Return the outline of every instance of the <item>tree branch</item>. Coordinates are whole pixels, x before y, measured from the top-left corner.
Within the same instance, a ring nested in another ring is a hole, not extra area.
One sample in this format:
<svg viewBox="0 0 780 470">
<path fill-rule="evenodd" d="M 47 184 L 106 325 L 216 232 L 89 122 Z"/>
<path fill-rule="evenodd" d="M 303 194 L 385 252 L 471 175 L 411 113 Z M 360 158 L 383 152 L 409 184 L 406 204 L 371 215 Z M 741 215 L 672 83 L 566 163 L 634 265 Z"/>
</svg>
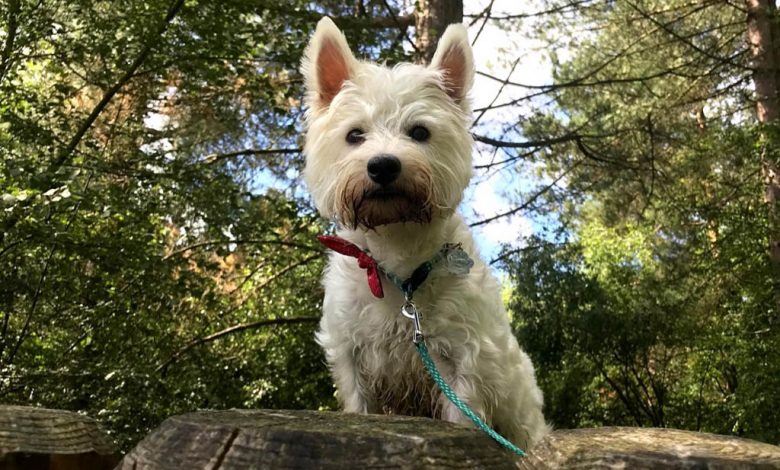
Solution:
<svg viewBox="0 0 780 470">
<path fill-rule="evenodd" d="M 505 251 L 499 254 L 497 257 L 490 260 L 489 265 L 493 265 L 514 255 L 520 253 L 531 251 L 549 246 L 561 246 L 562 244 L 551 242 L 544 242 L 533 245 L 526 246 Z"/>
<path fill-rule="evenodd" d="M 573 1 L 563 5 L 558 6 L 545 10 L 529 13 L 509 15 L 499 16 L 492 16 L 491 20 L 514 20 L 530 18 L 549 15 L 557 13 L 564 13 L 576 11 L 590 3 L 594 3 L 594 0 L 580 0 L 578 1 Z M 478 19 L 485 13 L 483 12 L 476 15 L 470 14 L 464 14 L 464 17 Z"/>
<path fill-rule="evenodd" d="M 398 17 L 393 10 L 387 0 L 382 0 L 386 11 L 387 11 L 393 24 L 398 27 L 404 37 L 411 46 L 415 53 L 419 52 L 417 45 L 408 34 L 408 28 L 416 24 L 416 19 L 414 15 L 407 15 L 403 17 Z M 403 18 L 403 23 L 400 19 Z"/>
<path fill-rule="evenodd" d="M 83 137 L 120 89 L 132 79 L 136 71 L 146 60 L 153 50 L 159 43 L 159 41 L 150 39 L 135 60 L 114 85 L 106 91 L 100 102 L 96 105 L 86 120 L 81 124 L 76 133 L 70 140 L 67 145 L 59 155 L 48 167 L 47 172 L 50 176 L 71 158 L 75 149 L 78 145 Z M 158 38 L 166 32 L 170 24 L 184 5 L 185 0 L 174 0 L 170 6 L 165 18 L 155 33 L 155 38 Z"/>
<path fill-rule="evenodd" d="M 278 240 L 265 240 L 243 239 L 236 239 L 234 240 L 212 240 L 195 243 L 181 248 L 163 256 L 162 260 L 164 261 L 173 257 L 198 248 L 217 245 L 242 244 L 265 245 L 276 245 L 297 248 L 320 253 L 322 251 L 315 247 L 297 243 Z"/>
<path fill-rule="evenodd" d="M 516 69 L 521 59 L 519 56 L 513 63 L 508 74 L 507 73 L 506 79 L 501 82 L 501 85 L 488 106 L 482 109 L 480 113 L 472 123 L 471 126 L 472 128 L 476 126 L 485 114 L 496 102 L 503 92 L 510 80 L 510 78 Z M 492 2 L 490 5 L 492 6 Z"/>
<path fill-rule="evenodd" d="M 479 29 L 471 42 L 472 48 L 476 43 L 484 29 L 487 23 L 491 18 L 491 14 L 492 10 L 495 0 L 490 0 L 490 1 L 486 8 L 481 12 L 479 16 L 473 19 L 469 24 L 469 26 L 473 26 L 480 18 L 484 16 L 484 19 Z"/>
<path fill-rule="evenodd" d="M 635 46 L 641 44 L 643 40 L 672 23 L 678 22 L 705 7 L 700 7 L 677 17 L 674 21 L 666 25 L 658 25 L 653 29 L 646 32 L 634 39 L 626 46 L 609 57 L 601 63 L 583 75 L 565 84 L 567 86 L 576 86 L 577 83 L 582 83 L 594 76 L 605 68 L 619 59 L 628 55 Z M 516 104 L 547 93 L 556 89 L 554 85 L 541 85 L 539 86 L 527 86 L 527 88 L 539 88 L 540 91 L 487 108 L 478 108 L 472 111 L 479 112 L 488 109 L 492 110 L 516 105 Z M 481 72 L 476 72 L 498 81 L 503 82 L 500 78 L 491 76 Z M 521 84 L 515 84 L 518 86 L 525 86 Z M 514 84 L 510 81 L 508 84 Z"/>
<path fill-rule="evenodd" d="M 319 320 L 314 317 L 298 317 L 300 318 L 287 319 L 265 320 L 256 322 L 241 324 L 234 326 L 208 336 L 194 340 L 175 353 L 161 365 L 157 367 L 155 371 L 165 373 L 165 369 L 173 362 L 189 350 L 198 345 L 215 340 L 232 333 L 269 324 L 299 323 Z M 267 279 L 255 289 L 259 291 L 263 289 L 281 277 L 293 270 L 311 261 L 320 257 L 322 253 L 318 253 L 290 264 Z M 232 309 L 231 311 L 237 310 L 240 306 Z"/>
<path fill-rule="evenodd" d="M 601 361 L 590 355 L 590 359 L 599 371 L 602 376 L 617 394 L 619 399 L 624 405 L 635 421 L 636 425 L 640 427 L 642 426 L 641 413 L 636 407 L 634 402 L 630 400 L 627 395 L 627 391 L 622 389 L 616 381 L 610 377 Z"/>
<path fill-rule="evenodd" d="M 294 154 L 299 153 L 303 150 L 300 148 L 281 148 L 279 149 L 248 149 L 220 154 L 211 154 L 205 157 L 202 162 L 206 164 L 213 164 L 223 160 L 237 157 L 253 155 L 264 155 L 287 154 Z"/>
<path fill-rule="evenodd" d="M 20 0 L 11 0 L 8 12 L 7 29 L 6 36 L 2 52 L 0 52 L 0 81 L 2 81 L 11 65 L 11 54 L 14 47 L 14 44 L 18 27 L 18 16 L 21 9 Z"/>
<path fill-rule="evenodd" d="M 731 65 L 742 70 L 753 70 L 743 64 L 736 63 L 727 57 L 723 57 L 713 54 L 706 50 L 701 48 L 672 29 L 669 25 L 679 21 L 681 19 L 677 18 L 668 23 L 664 23 L 658 20 L 631 1 L 626 1 L 627 4 L 644 18 L 648 20 L 674 38 L 695 51 L 719 63 L 723 63 Z M 706 2 L 694 11 L 702 10 L 711 5 Z"/>
<path fill-rule="evenodd" d="M 508 148 L 536 148 L 574 141 L 580 140 L 583 136 L 576 134 L 569 134 L 562 136 L 533 141 L 516 142 L 499 140 L 476 134 L 472 134 L 472 136 L 476 141 L 497 147 Z M 595 137 L 607 137 L 605 136 L 592 136 Z"/>
<path fill-rule="evenodd" d="M 318 252 L 318 253 L 302 259 L 287 266 L 264 281 L 264 282 L 257 286 L 256 290 L 262 290 L 276 280 L 289 272 L 314 260 L 322 256 L 322 252 Z"/>
<path fill-rule="evenodd" d="M 373 17 L 357 16 L 335 16 L 329 15 L 340 29 L 361 29 L 370 28 L 374 29 L 389 28 L 407 28 L 414 25 L 415 20 L 414 15 L 397 15 L 393 12 L 389 10 L 390 16 L 377 16 Z M 264 11 L 279 15 L 307 20 L 315 23 L 323 17 L 323 12 L 304 9 L 291 9 L 285 2 L 262 2 L 260 9 Z"/>
<path fill-rule="evenodd" d="M 414 25 L 414 15 L 396 15 L 392 12 L 388 11 L 391 13 L 391 17 L 376 17 L 370 18 L 369 23 L 370 26 L 378 28 L 392 28 L 396 27 L 400 29 L 404 29 Z"/>
<path fill-rule="evenodd" d="M 268 326 L 301 324 L 318 322 L 320 317 L 297 317 L 295 318 L 282 318 L 244 323 L 233 326 L 204 337 L 193 340 L 178 350 L 173 354 L 164 362 L 154 370 L 165 375 L 169 366 L 175 362 L 182 356 L 195 347 L 204 344 L 214 341 L 229 335 L 247 330 Z"/>
<path fill-rule="evenodd" d="M 550 190 L 580 163 L 578 162 L 559 175 L 554 181 L 542 188 L 534 194 L 526 201 L 521 205 L 510 210 L 478 221 L 470 224 L 470 227 L 474 227 L 490 223 L 500 218 L 512 215 L 525 209 L 535 202 L 540 197 Z"/>
</svg>

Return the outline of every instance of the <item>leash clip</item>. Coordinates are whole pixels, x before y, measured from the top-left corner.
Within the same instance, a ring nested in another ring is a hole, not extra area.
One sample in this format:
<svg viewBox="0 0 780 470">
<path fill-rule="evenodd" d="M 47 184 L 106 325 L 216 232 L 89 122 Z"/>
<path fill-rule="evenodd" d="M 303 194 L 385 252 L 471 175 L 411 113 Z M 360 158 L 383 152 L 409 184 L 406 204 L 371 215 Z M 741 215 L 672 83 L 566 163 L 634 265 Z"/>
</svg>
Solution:
<svg viewBox="0 0 780 470">
<path fill-rule="evenodd" d="M 421 315 L 415 304 L 408 297 L 401 310 L 402 315 L 412 320 L 414 325 L 413 338 L 413 344 L 420 344 L 423 340 L 423 334 L 421 328 L 421 320 L 420 322 Z"/>
</svg>

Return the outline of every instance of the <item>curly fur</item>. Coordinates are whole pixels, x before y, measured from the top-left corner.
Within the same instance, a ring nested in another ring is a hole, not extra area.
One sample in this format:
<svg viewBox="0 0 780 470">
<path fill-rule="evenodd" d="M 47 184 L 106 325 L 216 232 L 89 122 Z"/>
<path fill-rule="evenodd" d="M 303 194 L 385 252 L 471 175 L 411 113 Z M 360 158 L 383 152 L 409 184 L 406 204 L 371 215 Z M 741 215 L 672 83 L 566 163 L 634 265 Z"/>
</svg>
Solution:
<svg viewBox="0 0 780 470">
<path fill-rule="evenodd" d="M 339 235 L 367 250 L 387 269 L 403 277 L 434 255 L 445 242 L 460 243 L 476 263 L 468 275 L 457 277 L 436 269 L 415 295 L 415 302 L 423 315 L 423 328 L 429 349 L 441 372 L 459 396 L 496 429 L 518 445 L 529 447 L 549 431 L 542 414 L 543 397 L 536 383 L 533 366 L 512 333 L 500 296 L 500 286 L 477 254 L 471 234 L 461 217 L 455 212 L 471 176 L 473 143 L 468 128 L 470 110 L 466 95 L 473 80 L 473 59 L 465 27 L 453 24 L 444 33 L 430 67 L 404 63 L 390 68 L 356 60 L 338 28 L 327 17 L 320 21 L 305 54 L 302 69 L 306 82 L 307 126 L 304 179 L 321 214 L 340 223 Z M 332 254 L 323 281 L 325 292 L 323 315 L 317 340 L 324 349 L 344 411 L 362 413 L 393 413 L 429 416 L 455 422 L 470 422 L 435 388 L 411 342 L 411 322 L 399 313 L 404 299 L 395 288 L 386 288 L 384 299 L 374 298 L 367 287 L 365 274 L 351 258 Z M 402 173 L 394 186 L 400 195 L 386 198 L 371 196 L 378 188 L 367 176 L 366 165 L 372 155 L 393 154 L 402 161 Z M 413 126 L 426 126 L 430 131 L 429 141 L 417 142 L 406 135 Z M 346 143 L 345 135 L 355 128 L 362 129 L 365 140 L 358 145 Z"/>
</svg>

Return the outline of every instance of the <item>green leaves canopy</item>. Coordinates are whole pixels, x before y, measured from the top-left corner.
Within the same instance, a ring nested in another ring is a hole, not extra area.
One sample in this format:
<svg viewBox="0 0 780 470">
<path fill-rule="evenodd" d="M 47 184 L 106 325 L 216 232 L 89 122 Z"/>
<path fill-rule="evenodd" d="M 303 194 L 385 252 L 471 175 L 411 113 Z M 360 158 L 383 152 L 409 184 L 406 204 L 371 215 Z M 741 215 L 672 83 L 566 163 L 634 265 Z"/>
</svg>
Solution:
<svg viewBox="0 0 780 470">
<path fill-rule="evenodd" d="M 315 21 L 324 14 L 349 17 L 353 14 L 340 3 L 223 1 L 123 2 L 9 0 L 0 2 L 0 188 L 2 198 L 0 264 L 0 394 L 4 401 L 79 410 L 101 419 L 125 448 L 170 414 L 197 408 L 246 407 L 325 408 L 334 406 L 333 391 L 313 335 L 319 313 L 322 254 L 313 237 L 325 229 L 294 184 L 300 164 L 301 80 L 296 68 Z M 373 27 L 372 16 L 387 13 L 377 5 L 342 25 L 364 55 L 387 49 L 398 33 Z"/>
</svg>

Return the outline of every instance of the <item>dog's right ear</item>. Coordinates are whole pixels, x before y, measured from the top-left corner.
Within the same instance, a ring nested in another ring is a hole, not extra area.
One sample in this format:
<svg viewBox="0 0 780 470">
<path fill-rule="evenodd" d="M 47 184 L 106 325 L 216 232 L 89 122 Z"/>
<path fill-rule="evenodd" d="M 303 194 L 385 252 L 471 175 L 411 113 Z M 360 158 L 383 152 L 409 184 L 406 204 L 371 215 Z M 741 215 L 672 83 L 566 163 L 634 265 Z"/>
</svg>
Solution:
<svg viewBox="0 0 780 470">
<path fill-rule="evenodd" d="M 358 63 L 350 49 L 343 34 L 329 17 L 323 17 L 318 23 L 314 34 L 305 51 L 301 69 L 305 80 L 307 105 L 313 109 L 319 109 L 327 107 L 340 90 L 344 82 L 354 74 Z"/>
<path fill-rule="evenodd" d="M 448 95 L 459 103 L 464 101 L 473 83 L 475 73 L 473 51 L 468 39 L 467 28 L 462 24 L 451 24 L 447 28 L 440 39 L 430 65 L 431 68 L 438 70 L 442 73 L 443 84 Z"/>
</svg>

